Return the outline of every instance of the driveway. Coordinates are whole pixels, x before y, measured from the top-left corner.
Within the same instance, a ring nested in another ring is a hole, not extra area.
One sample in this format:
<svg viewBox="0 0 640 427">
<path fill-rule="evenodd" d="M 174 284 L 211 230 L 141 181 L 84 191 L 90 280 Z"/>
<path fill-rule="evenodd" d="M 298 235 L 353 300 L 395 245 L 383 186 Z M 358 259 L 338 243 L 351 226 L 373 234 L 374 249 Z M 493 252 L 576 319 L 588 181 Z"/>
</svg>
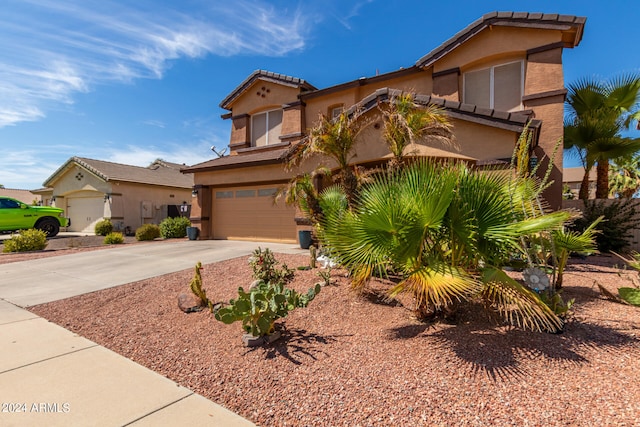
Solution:
<svg viewBox="0 0 640 427">
<path fill-rule="evenodd" d="M 67 298 L 73 296 L 133 282 L 190 268 L 200 261 L 204 264 L 215 262 L 251 254 L 258 246 L 270 248 L 273 252 L 296 254 L 309 253 L 293 244 L 264 243 L 215 240 L 203 240 L 189 241 L 181 240 L 174 242 L 165 242 L 161 244 L 125 245 L 103 250 L 83 252 L 73 254 L 5 264 L 0 266 L 0 298 L 22 307 L 26 307 Z"/>
</svg>

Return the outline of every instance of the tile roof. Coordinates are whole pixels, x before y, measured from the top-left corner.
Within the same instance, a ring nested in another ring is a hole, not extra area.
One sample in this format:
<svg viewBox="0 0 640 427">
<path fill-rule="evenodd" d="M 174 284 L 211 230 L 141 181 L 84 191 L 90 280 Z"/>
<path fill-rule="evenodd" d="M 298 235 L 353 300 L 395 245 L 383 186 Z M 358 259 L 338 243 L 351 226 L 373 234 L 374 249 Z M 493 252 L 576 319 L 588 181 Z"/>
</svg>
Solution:
<svg viewBox="0 0 640 427">
<path fill-rule="evenodd" d="M 525 126 L 529 123 L 529 128 L 537 129 L 542 124 L 540 120 L 532 119 L 531 115 L 527 111 L 507 112 L 486 108 L 479 107 L 475 105 L 463 103 L 455 101 L 451 101 L 429 95 L 418 94 L 413 98 L 416 103 L 424 105 L 437 105 L 443 107 L 448 113 L 450 117 L 473 122 L 516 132 L 522 132 Z M 365 111 L 372 109 L 380 102 L 387 102 L 394 97 L 401 95 L 403 91 L 397 89 L 385 88 L 381 88 L 364 98 L 355 106 L 351 107 L 352 109 L 361 108 Z"/>
<path fill-rule="evenodd" d="M 283 156 L 288 151 L 288 146 L 284 148 L 275 150 L 266 150 L 252 152 L 247 154 L 235 155 L 229 155 L 221 157 L 198 164 L 182 169 L 183 173 L 203 172 L 203 171 L 243 167 L 249 167 L 258 165 L 284 163 Z"/>
<path fill-rule="evenodd" d="M 264 70 L 256 70 L 249 76 L 226 97 L 221 102 L 219 106 L 225 109 L 229 109 L 231 103 L 242 94 L 257 80 L 262 80 L 276 83 L 292 87 L 301 88 L 306 91 L 313 90 L 317 90 L 314 86 L 302 79 Z"/>
<path fill-rule="evenodd" d="M 576 31 L 575 39 L 572 41 L 571 47 L 578 45 L 582 37 L 584 25 L 586 21 L 585 17 L 569 15 L 550 14 L 521 12 L 493 12 L 484 15 L 460 31 L 417 61 L 415 65 L 419 67 L 427 67 L 431 65 L 439 59 L 467 41 L 485 29 L 490 26 L 509 26 L 563 30 L 568 30 L 572 28 Z"/>
<path fill-rule="evenodd" d="M 193 185 L 193 177 L 180 173 L 180 168 L 187 166 L 163 161 L 159 159 L 155 161 L 148 167 L 141 167 L 79 157 L 72 157 L 49 177 L 43 184 L 45 187 L 51 186 L 55 179 L 75 164 L 89 171 L 105 181 L 117 181 L 184 188 L 191 188 Z"/>
</svg>

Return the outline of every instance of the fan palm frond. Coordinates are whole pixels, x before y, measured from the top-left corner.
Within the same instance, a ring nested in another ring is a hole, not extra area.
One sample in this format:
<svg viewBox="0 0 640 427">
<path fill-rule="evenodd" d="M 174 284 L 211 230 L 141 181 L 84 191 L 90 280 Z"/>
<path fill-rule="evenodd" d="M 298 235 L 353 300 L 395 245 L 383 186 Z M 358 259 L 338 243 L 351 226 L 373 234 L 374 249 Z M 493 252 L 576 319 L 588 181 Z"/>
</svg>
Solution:
<svg viewBox="0 0 640 427">
<path fill-rule="evenodd" d="M 433 261 L 408 273 L 407 277 L 390 290 L 390 296 L 395 296 L 401 292 L 409 292 L 414 296 L 417 307 L 427 306 L 440 310 L 452 304 L 455 300 L 459 301 L 467 299 L 476 294 L 482 289 L 481 282 L 461 269 L 447 265 L 441 262 Z"/>
<path fill-rule="evenodd" d="M 511 325 L 534 331 L 558 332 L 563 326 L 563 322 L 537 295 L 510 277 L 503 271 L 497 268 L 487 268 L 483 273 L 484 288 L 481 293 L 481 297 L 490 307 L 494 309 Z"/>
</svg>

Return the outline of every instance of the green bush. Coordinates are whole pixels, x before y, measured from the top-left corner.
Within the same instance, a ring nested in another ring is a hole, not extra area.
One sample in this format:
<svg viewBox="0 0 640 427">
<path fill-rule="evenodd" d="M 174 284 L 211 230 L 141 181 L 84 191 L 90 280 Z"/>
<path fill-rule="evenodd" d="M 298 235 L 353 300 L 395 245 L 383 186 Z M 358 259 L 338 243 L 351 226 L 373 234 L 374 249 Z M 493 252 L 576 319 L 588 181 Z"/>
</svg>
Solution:
<svg viewBox="0 0 640 427">
<path fill-rule="evenodd" d="M 636 204 L 638 199 L 617 199 L 613 201 L 595 200 L 586 200 L 582 217 L 574 221 L 570 228 L 581 233 L 585 230 L 599 217 L 603 215 L 604 219 L 594 228 L 598 231 L 595 238 L 599 252 L 622 252 L 630 245 L 632 236 L 632 230 L 640 225 L 640 210 Z"/>
<path fill-rule="evenodd" d="M 163 220 L 160 224 L 160 233 L 163 238 L 182 238 L 187 235 L 186 231 L 186 227 L 190 227 L 191 223 L 189 219 L 185 217 L 177 217 L 173 218 L 167 218 Z"/>
<path fill-rule="evenodd" d="M 10 252 L 21 252 L 42 250 L 45 249 L 48 243 L 45 232 L 37 229 L 31 229 L 27 230 L 21 230 L 19 233 L 4 241 L 4 245 L 3 252 L 7 253 Z"/>
<path fill-rule="evenodd" d="M 160 229 L 157 225 L 153 224 L 145 224 L 140 227 L 136 229 L 135 236 L 137 241 L 146 241 L 153 240 L 160 237 Z"/>
<path fill-rule="evenodd" d="M 107 234 L 104 239 L 104 244 L 120 244 L 124 243 L 124 237 L 122 233 L 118 232 L 112 232 L 108 234 Z"/>
<path fill-rule="evenodd" d="M 109 219 L 104 219 L 96 223 L 94 230 L 96 235 L 105 236 L 106 236 L 113 231 L 113 225 Z"/>
</svg>

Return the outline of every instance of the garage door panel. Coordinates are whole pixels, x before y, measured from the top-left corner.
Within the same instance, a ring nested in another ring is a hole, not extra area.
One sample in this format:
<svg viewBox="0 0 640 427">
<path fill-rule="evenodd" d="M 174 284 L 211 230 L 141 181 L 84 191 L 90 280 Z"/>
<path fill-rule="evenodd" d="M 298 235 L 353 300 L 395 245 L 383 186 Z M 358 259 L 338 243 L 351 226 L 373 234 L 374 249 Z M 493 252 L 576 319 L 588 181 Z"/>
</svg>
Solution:
<svg viewBox="0 0 640 427">
<path fill-rule="evenodd" d="M 275 185 L 246 188 L 226 188 L 213 191 L 213 237 L 219 239 L 273 240 L 291 242 L 296 242 L 295 208 L 281 203 L 274 205 L 272 195 L 275 191 Z"/>
<path fill-rule="evenodd" d="M 71 225 L 68 229 L 69 231 L 82 232 L 94 232 L 95 224 L 99 221 L 103 219 L 104 211 L 104 202 L 103 197 L 69 197 L 67 200 L 67 213 L 71 221 Z"/>
</svg>

